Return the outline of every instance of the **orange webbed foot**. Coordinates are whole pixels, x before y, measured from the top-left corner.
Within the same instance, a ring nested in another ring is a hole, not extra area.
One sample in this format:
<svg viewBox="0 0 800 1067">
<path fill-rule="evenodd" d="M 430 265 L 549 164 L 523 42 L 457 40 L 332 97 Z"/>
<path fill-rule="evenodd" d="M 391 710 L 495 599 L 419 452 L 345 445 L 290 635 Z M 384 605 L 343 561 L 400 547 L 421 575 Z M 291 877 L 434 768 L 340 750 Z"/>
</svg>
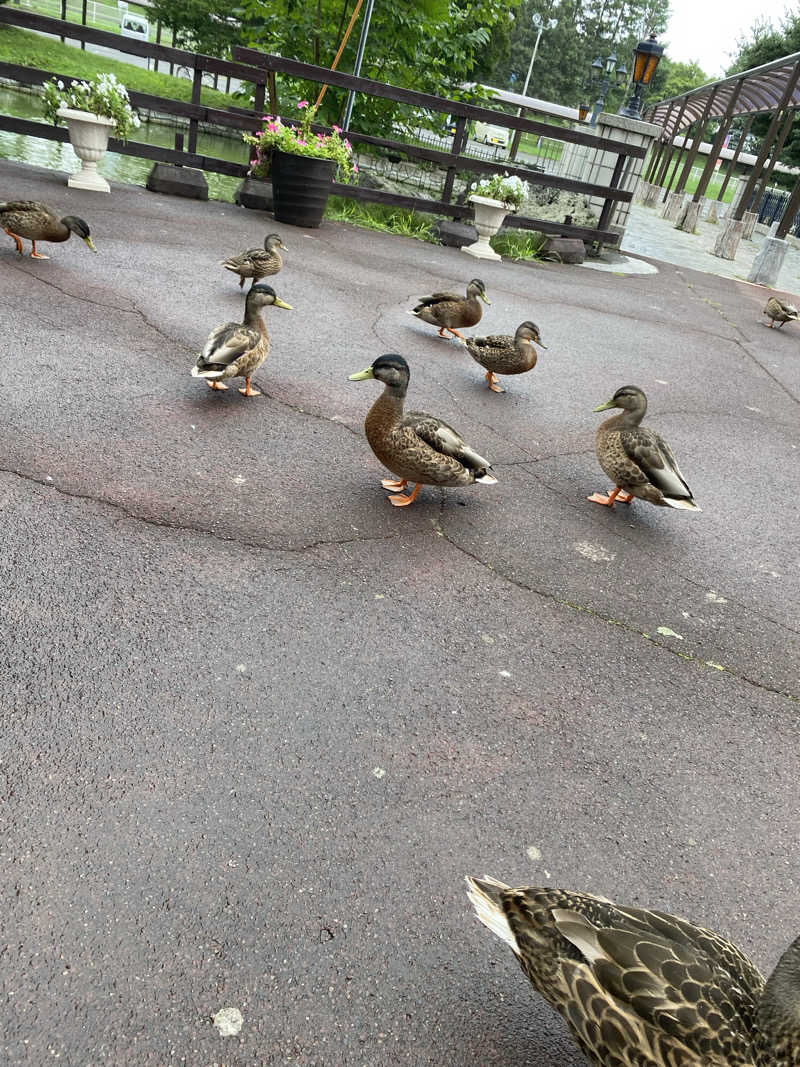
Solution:
<svg viewBox="0 0 800 1067">
<path fill-rule="evenodd" d="M 252 388 L 250 378 L 246 378 L 246 382 L 245 387 L 240 387 L 238 390 L 243 396 L 250 397 L 262 396 L 261 391 Z"/>
<path fill-rule="evenodd" d="M 401 494 L 391 495 L 388 498 L 394 507 L 406 507 L 413 503 L 421 490 L 422 484 L 418 483 L 412 493 L 408 495 Z"/>
<path fill-rule="evenodd" d="M 404 489 L 408 483 L 406 479 L 383 479 L 381 483 L 383 488 L 396 491 Z"/>
<path fill-rule="evenodd" d="M 215 391 L 227 391 L 228 387 L 221 382 L 215 380 L 213 381 L 206 381 L 209 388 Z"/>
<path fill-rule="evenodd" d="M 632 495 L 625 492 L 619 487 L 615 487 L 615 489 L 607 495 L 595 493 L 586 498 L 590 501 L 609 507 L 613 507 L 618 497 L 622 502 L 629 503 L 634 499 Z"/>
<path fill-rule="evenodd" d="M 486 377 L 489 389 L 497 393 L 504 393 L 505 389 L 500 385 L 497 376 L 492 372 L 487 372 Z"/>
</svg>

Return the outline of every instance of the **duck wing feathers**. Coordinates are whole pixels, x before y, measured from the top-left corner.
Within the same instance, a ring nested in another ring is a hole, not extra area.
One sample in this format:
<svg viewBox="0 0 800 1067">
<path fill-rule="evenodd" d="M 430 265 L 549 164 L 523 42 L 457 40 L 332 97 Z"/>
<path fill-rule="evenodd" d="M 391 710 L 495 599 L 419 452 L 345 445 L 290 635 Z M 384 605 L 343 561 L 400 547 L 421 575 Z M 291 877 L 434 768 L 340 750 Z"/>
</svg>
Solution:
<svg viewBox="0 0 800 1067">
<path fill-rule="evenodd" d="M 436 452 L 453 458 L 469 469 L 477 471 L 490 469 L 491 464 L 468 445 L 454 429 L 440 419 L 422 412 L 406 412 L 400 422 L 401 428 L 412 431 Z"/>
<path fill-rule="evenodd" d="M 414 310 L 418 310 L 419 308 L 430 307 L 440 303 L 459 302 L 466 300 L 464 295 L 457 294 L 449 292 L 437 292 L 426 297 L 420 298 Z"/>
<path fill-rule="evenodd" d="M 215 328 L 210 334 L 203 349 L 198 363 L 205 366 L 212 365 L 224 367 L 233 363 L 246 353 L 257 345 L 262 338 L 258 331 L 240 323 L 225 323 Z"/>
<path fill-rule="evenodd" d="M 562 1014 L 589 1060 L 604 1067 L 751 1067 L 755 1062 L 753 1044 L 756 1008 L 765 980 L 751 962 L 731 943 L 713 933 L 677 917 L 644 909 L 619 907 L 597 897 L 549 889 L 511 889 L 491 879 L 470 879 L 471 896 L 480 920 L 512 946 L 533 986 Z"/>
<path fill-rule="evenodd" d="M 640 427 L 620 429 L 620 443 L 625 453 L 641 471 L 649 482 L 661 491 L 664 497 L 683 498 L 692 498 L 692 493 L 681 473 L 674 455 L 669 445 L 654 431 Z"/>
</svg>

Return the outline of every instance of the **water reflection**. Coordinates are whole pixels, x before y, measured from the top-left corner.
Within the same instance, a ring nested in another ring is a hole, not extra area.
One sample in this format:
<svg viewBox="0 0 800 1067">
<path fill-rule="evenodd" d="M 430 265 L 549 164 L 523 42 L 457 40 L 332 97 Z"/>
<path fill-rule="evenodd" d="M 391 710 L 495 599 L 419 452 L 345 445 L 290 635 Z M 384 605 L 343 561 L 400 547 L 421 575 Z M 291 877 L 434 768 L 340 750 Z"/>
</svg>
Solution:
<svg viewBox="0 0 800 1067">
<path fill-rule="evenodd" d="M 79 161 L 70 144 L 0 130 L 0 157 L 63 172 L 72 172 L 78 169 Z M 98 171 L 109 180 L 144 186 L 154 161 L 108 152 L 98 165 Z M 198 137 L 198 153 L 245 164 L 248 159 L 248 148 L 235 137 L 223 137 L 205 131 L 201 126 Z M 0 87 L 0 113 L 22 118 L 42 119 L 42 100 L 38 95 Z M 149 121 L 136 130 L 136 140 L 146 143 L 166 147 L 174 147 L 175 128 L 164 124 Z M 204 171 L 208 184 L 210 198 L 232 201 L 239 179 Z"/>
</svg>

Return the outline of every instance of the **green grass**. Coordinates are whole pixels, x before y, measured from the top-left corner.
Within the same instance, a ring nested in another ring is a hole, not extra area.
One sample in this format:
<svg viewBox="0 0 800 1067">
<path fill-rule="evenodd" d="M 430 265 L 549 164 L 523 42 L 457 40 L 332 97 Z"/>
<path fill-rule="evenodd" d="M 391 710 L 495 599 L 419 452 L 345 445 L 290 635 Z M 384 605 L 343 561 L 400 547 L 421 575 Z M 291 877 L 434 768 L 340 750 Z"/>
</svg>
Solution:
<svg viewBox="0 0 800 1067">
<path fill-rule="evenodd" d="M 120 33 L 120 22 L 121 10 L 116 9 L 111 2 L 99 5 L 102 12 L 111 11 L 110 15 L 98 13 L 97 19 L 90 16 L 94 6 L 90 2 L 87 7 L 87 26 L 110 32 Z M 61 0 L 27 0 L 22 6 L 23 10 L 61 19 Z M 81 23 L 82 5 L 79 0 L 67 0 L 67 21 Z M 147 8 L 133 3 L 129 3 L 129 13 L 149 17 Z M 161 44 L 172 45 L 171 30 L 163 27 Z M 153 21 L 149 26 L 149 39 L 155 43 L 157 28 Z"/>
<path fill-rule="evenodd" d="M 557 141 L 547 138 L 542 138 L 542 145 L 538 144 L 540 138 L 534 134 L 523 133 L 520 140 L 520 150 L 526 154 L 557 160 L 560 159 L 564 149 L 564 142 Z"/>
<path fill-rule="evenodd" d="M 548 239 L 548 235 L 535 231 L 528 231 L 512 229 L 504 229 L 490 240 L 491 247 L 499 254 L 513 260 L 536 260 L 543 261 L 557 258 L 552 254 L 544 251 L 544 247 Z"/>
<path fill-rule="evenodd" d="M 709 199 L 716 199 L 720 188 L 724 180 L 724 173 L 716 172 L 711 179 L 705 194 Z M 685 189 L 686 192 L 692 194 L 696 191 L 702 172 L 697 173 L 693 171 L 688 177 Z M 728 203 L 732 201 L 736 188 L 736 182 L 734 177 L 732 177 L 725 191 L 723 198 L 723 202 Z"/>
<path fill-rule="evenodd" d="M 330 197 L 325 217 L 331 220 L 351 223 L 365 228 L 392 233 L 434 243 L 438 243 L 433 231 L 434 218 L 418 212 L 376 203 L 365 203 L 343 197 Z"/>
<path fill-rule="evenodd" d="M 113 73 L 129 89 L 177 100 L 190 101 L 192 86 L 191 80 L 153 71 L 119 60 L 97 55 L 47 37 L 10 26 L 0 25 L 0 61 L 51 71 L 56 74 L 79 78 L 89 78 L 101 72 Z M 208 107 L 226 108 L 237 103 L 233 97 L 218 90 L 204 86 L 201 91 L 201 102 Z"/>
</svg>

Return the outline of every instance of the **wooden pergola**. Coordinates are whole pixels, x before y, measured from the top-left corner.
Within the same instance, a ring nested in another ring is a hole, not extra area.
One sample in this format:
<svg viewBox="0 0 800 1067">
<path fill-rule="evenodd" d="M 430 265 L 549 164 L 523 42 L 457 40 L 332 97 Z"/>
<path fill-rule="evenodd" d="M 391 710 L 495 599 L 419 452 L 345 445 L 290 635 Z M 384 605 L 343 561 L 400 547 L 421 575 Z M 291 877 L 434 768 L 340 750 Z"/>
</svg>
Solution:
<svg viewBox="0 0 800 1067">
<path fill-rule="evenodd" d="M 672 189 L 679 168 L 683 163 L 674 192 L 683 192 L 708 126 L 713 120 L 720 123 L 692 202 L 698 205 L 704 196 L 733 120 L 741 115 L 747 117 L 717 199 L 722 199 L 756 114 L 772 114 L 772 119 L 744 190 L 732 218 L 739 222 L 753 199 L 760 202 L 791 129 L 795 112 L 800 106 L 800 51 L 752 69 L 703 86 L 676 97 L 662 101 L 647 110 L 645 119 L 662 127 L 663 132 L 644 175 L 645 180 L 665 188 L 665 197 Z M 800 180 L 792 191 L 777 230 L 777 237 L 785 237 L 800 206 Z M 682 146 L 675 146 L 675 136 L 695 126 L 691 141 L 684 135 Z"/>
</svg>

